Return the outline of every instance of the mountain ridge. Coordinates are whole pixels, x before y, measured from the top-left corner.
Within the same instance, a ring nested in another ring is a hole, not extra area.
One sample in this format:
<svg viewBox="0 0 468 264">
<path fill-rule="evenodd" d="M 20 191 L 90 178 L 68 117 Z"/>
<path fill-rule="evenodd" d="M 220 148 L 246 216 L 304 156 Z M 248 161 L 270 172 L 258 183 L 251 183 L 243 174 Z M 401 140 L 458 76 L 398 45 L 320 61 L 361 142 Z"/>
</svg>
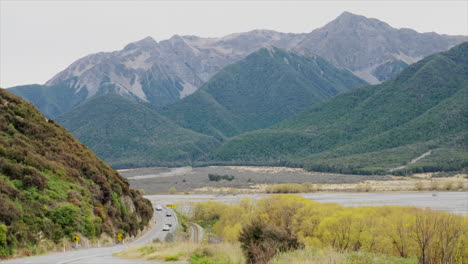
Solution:
<svg viewBox="0 0 468 264">
<path fill-rule="evenodd" d="M 467 36 L 449 36 L 432 33 L 419 33 L 413 30 L 392 28 L 384 22 L 345 12 L 324 26 L 307 33 L 283 33 L 270 30 L 254 30 L 243 33 L 236 33 L 218 38 L 205 38 L 194 36 L 183 36 L 175 35 L 168 40 L 156 41 L 150 37 L 126 45 L 122 50 L 92 54 L 78 60 L 49 80 L 41 89 L 48 90 L 48 86 L 66 86 L 68 90 L 73 90 L 78 96 L 71 95 L 68 104 L 76 105 L 93 96 L 105 93 L 114 93 L 139 101 L 148 102 L 160 106 L 173 103 L 193 93 L 224 67 L 240 60 L 261 48 L 273 46 L 307 56 L 319 55 L 332 63 L 335 67 L 348 69 L 360 78 L 370 83 L 376 83 L 392 77 L 408 65 L 432 53 L 443 51 L 460 42 L 468 40 Z M 48 116 L 53 118 L 58 115 L 54 112 L 48 112 L 44 105 L 28 92 L 16 92 L 22 87 L 12 87 L 11 91 L 34 103 Z"/>
</svg>

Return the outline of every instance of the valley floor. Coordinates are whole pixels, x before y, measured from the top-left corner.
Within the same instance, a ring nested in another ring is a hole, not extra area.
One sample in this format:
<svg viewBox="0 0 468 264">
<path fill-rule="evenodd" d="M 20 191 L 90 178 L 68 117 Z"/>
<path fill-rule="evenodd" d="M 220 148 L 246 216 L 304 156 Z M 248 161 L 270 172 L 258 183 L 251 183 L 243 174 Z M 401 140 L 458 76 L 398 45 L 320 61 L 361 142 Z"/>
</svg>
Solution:
<svg viewBox="0 0 468 264">
<path fill-rule="evenodd" d="M 314 191 L 325 192 L 376 192 L 399 191 L 468 191 L 468 174 L 421 173 L 410 176 L 374 175 L 351 175 L 315 172 L 311 172 L 298 168 L 274 167 L 232 166 L 211 166 L 209 167 L 194 167 L 166 168 L 157 167 L 123 170 L 119 171 L 130 183 L 133 188 L 143 190 L 146 195 L 168 193 L 172 187 L 174 193 L 207 194 L 237 194 L 264 193 L 268 192 L 268 188 L 277 184 L 302 183 L 309 182 L 314 184 Z M 232 180 L 224 180 L 214 181 L 209 179 L 209 174 L 221 176 L 225 175 L 230 176 Z"/>
</svg>

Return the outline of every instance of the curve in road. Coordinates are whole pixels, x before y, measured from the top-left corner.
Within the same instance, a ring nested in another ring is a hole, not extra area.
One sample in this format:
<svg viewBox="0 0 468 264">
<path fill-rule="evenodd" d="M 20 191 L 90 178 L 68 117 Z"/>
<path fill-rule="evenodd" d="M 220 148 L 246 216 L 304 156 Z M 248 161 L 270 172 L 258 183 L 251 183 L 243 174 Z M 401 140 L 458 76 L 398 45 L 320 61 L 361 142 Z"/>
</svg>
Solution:
<svg viewBox="0 0 468 264">
<path fill-rule="evenodd" d="M 129 260 L 113 257 L 113 254 L 124 250 L 130 246 L 140 246 L 151 242 L 156 239 L 164 240 L 165 236 L 169 233 L 174 233 L 178 224 L 177 218 L 173 211 L 165 206 L 161 211 L 154 210 L 154 218 L 156 222 L 154 226 L 137 240 L 127 244 L 106 247 L 83 249 L 76 250 L 60 253 L 53 253 L 46 255 L 14 259 L 5 261 L 0 261 L 0 263 L 11 264 L 65 264 L 69 263 L 78 264 L 125 264 L 148 263 L 159 263 L 140 260 Z M 172 224 L 169 231 L 163 231 L 162 228 L 167 222 Z M 171 212 L 171 217 L 166 216 L 167 212 Z M 175 264 L 178 262 L 170 262 Z"/>
</svg>

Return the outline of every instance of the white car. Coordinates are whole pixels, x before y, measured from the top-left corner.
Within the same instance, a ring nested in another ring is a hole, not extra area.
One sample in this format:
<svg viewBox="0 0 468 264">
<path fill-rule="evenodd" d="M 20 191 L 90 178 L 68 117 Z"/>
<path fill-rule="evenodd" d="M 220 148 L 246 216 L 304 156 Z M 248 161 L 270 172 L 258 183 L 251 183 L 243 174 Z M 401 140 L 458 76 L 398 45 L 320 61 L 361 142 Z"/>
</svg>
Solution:
<svg viewBox="0 0 468 264">
<path fill-rule="evenodd" d="M 169 231 L 170 229 L 170 228 L 167 224 L 163 226 L 162 231 Z"/>
<path fill-rule="evenodd" d="M 156 207 L 156 211 L 162 211 L 162 209 L 163 209 L 161 205 L 157 205 Z"/>
</svg>

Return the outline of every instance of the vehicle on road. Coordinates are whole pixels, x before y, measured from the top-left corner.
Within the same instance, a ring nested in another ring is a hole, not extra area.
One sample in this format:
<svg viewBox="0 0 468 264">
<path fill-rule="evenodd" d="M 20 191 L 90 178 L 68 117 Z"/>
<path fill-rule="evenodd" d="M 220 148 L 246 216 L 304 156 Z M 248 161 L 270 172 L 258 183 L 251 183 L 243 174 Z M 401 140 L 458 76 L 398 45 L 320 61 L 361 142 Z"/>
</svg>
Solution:
<svg viewBox="0 0 468 264">
<path fill-rule="evenodd" d="M 172 227 L 172 223 L 166 223 L 167 226 Z"/>
<path fill-rule="evenodd" d="M 172 212 L 171 211 L 167 211 L 166 213 L 166 217 L 171 217 L 172 216 Z"/>
<path fill-rule="evenodd" d="M 167 224 L 163 226 L 162 231 L 169 231 L 170 230 L 170 226 L 168 226 Z"/>
<path fill-rule="evenodd" d="M 156 211 L 162 211 L 162 209 L 163 209 L 161 205 L 157 205 L 156 207 Z"/>
</svg>

